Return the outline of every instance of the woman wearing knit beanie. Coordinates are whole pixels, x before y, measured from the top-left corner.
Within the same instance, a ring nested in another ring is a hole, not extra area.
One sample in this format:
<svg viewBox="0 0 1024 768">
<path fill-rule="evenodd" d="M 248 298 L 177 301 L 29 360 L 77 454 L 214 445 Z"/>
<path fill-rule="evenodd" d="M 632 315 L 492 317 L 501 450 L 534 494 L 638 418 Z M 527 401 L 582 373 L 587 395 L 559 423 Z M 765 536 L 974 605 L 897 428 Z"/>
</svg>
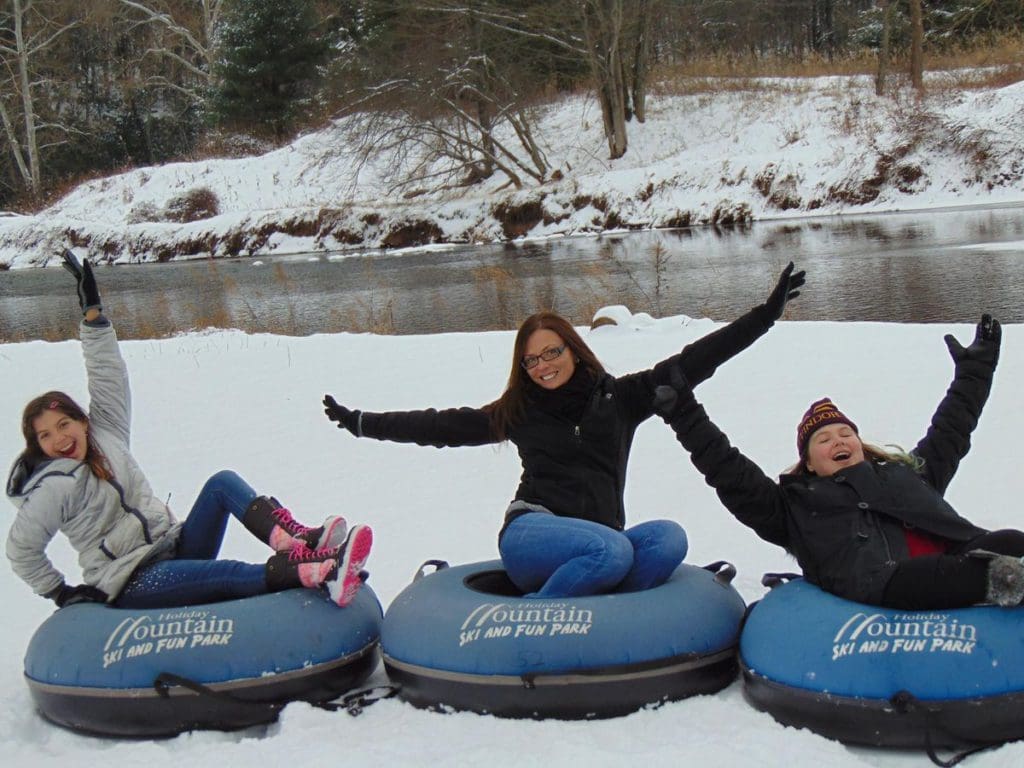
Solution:
<svg viewBox="0 0 1024 768">
<path fill-rule="evenodd" d="M 799 462 L 776 482 L 731 446 L 726 436 L 712 423 L 682 376 L 676 376 L 672 387 L 659 387 L 655 405 L 728 510 L 765 540 L 783 547 L 797 559 L 807 580 L 836 595 L 860 602 L 901 609 L 953 608 L 985 603 L 1014 607 L 1024 601 L 1024 533 L 1016 530 L 986 531 L 960 516 L 942 497 L 970 443 L 970 437 L 988 397 L 1000 350 L 1001 324 L 986 314 L 977 326 L 974 340 L 965 349 L 952 335 L 944 337 L 955 367 L 954 377 L 923 438 L 909 454 L 889 452 L 861 441 L 857 426 L 828 397 L 814 402 L 798 423 L 796 441 Z"/>
</svg>

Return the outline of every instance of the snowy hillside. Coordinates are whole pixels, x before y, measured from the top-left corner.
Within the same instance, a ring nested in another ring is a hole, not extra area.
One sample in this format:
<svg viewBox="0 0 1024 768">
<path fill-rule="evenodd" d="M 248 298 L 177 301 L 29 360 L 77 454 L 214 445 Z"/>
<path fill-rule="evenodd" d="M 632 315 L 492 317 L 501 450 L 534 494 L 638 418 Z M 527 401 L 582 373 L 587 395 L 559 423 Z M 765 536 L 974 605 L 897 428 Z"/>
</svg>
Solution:
<svg viewBox="0 0 1024 768">
<path fill-rule="evenodd" d="M 44 265 L 58 247 L 70 243 L 97 259 L 121 262 L 419 245 L 436 242 L 490 242 L 521 236 L 538 237 L 782 217 L 1020 202 L 1024 199 L 1024 144 L 1019 137 L 1024 118 L 1024 82 L 995 90 L 934 90 L 919 105 L 909 93 L 895 99 L 875 97 L 870 77 L 831 77 L 799 80 L 764 80 L 752 87 L 689 95 L 653 95 L 646 123 L 629 125 L 629 150 L 623 158 L 608 162 L 596 103 L 585 97 L 571 97 L 545 110 L 536 135 L 560 180 L 515 191 L 500 174 L 473 187 L 434 189 L 421 185 L 396 190 L 386 179 L 405 178 L 396 158 L 381 154 L 361 164 L 343 120 L 262 156 L 163 165 L 85 183 L 37 216 L 0 218 L 0 268 Z"/>
</svg>

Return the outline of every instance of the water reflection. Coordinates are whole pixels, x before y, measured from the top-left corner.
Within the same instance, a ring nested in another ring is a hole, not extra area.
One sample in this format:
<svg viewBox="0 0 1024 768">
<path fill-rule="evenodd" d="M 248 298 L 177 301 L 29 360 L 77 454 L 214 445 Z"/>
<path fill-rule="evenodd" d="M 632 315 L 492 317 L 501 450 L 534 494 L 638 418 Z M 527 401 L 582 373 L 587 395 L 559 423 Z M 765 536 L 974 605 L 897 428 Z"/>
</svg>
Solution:
<svg viewBox="0 0 1024 768">
<path fill-rule="evenodd" d="M 795 320 L 930 321 L 972 322 L 987 309 L 1005 322 L 1024 322 L 1024 207 L 759 223 L 745 230 L 689 229 L 487 246 L 465 246 L 415 253 L 277 257 L 120 266 L 97 270 L 104 298 L 124 338 L 163 335 L 209 326 L 301 335 L 320 332 L 363 331 L 403 334 L 514 328 L 526 314 L 550 307 L 585 325 L 600 306 L 618 303 L 657 316 L 675 314 L 730 319 L 764 298 L 785 263 L 792 259 L 809 272 L 808 286 L 786 316 Z M 71 278 L 60 268 L 0 272 L 0 340 L 73 336 L 78 315 Z"/>
</svg>

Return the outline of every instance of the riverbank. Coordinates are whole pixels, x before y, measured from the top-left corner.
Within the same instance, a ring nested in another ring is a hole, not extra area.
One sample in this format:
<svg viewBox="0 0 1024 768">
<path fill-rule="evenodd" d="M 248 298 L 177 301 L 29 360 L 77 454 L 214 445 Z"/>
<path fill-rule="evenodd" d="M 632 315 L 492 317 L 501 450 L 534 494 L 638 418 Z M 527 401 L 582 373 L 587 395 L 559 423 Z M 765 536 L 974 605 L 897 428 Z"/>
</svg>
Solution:
<svg viewBox="0 0 1024 768">
<path fill-rule="evenodd" d="M 1024 121 L 1024 82 L 993 90 L 934 89 L 920 102 L 908 93 L 878 99 L 868 77 L 752 80 L 747 87 L 693 95 L 653 95 L 646 123 L 629 125 L 630 148 L 622 159 L 607 161 L 597 106 L 590 98 L 572 97 L 541 111 L 537 135 L 559 179 L 515 191 L 499 176 L 468 188 L 396 188 L 387 180 L 404 178 L 400 159 L 382 153 L 361 163 L 343 120 L 263 156 L 168 164 L 85 183 L 39 214 L 0 219 L 0 269 L 47 265 L 65 244 L 98 261 L 125 263 L 234 256 L 419 247 L 439 243 L 474 243 L 700 225 L 735 226 L 757 220 L 982 205 L 1004 205 L 1024 202 L 1024 148 L 1019 127 Z"/>
</svg>

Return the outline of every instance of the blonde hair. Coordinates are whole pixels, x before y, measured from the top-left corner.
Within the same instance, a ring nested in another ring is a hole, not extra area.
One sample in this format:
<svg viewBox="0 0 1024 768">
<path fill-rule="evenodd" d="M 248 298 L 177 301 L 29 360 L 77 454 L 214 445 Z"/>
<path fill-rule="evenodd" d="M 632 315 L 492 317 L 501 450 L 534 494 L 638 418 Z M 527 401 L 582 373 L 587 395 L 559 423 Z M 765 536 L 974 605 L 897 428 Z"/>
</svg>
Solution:
<svg viewBox="0 0 1024 768">
<path fill-rule="evenodd" d="M 889 444 L 884 447 L 861 441 L 862 449 L 867 460 L 874 464 L 899 463 L 907 465 L 916 472 L 920 472 L 924 465 L 924 460 L 915 454 L 909 453 L 899 446 L 894 444 Z M 814 475 L 807 467 L 807 453 L 805 448 L 797 463 L 784 470 L 782 474 L 791 475 Z"/>
</svg>

